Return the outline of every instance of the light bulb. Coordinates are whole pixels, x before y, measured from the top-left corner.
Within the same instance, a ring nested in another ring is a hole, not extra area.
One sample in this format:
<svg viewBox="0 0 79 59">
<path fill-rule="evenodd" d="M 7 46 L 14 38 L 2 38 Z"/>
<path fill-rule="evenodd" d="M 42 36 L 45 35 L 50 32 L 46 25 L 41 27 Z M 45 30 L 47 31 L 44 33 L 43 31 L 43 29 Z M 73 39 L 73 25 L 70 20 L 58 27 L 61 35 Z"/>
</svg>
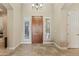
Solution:
<svg viewBox="0 0 79 59">
<path fill-rule="evenodd" d="M 40 4 L 40 8 L 41 7 L 44 5 Z"/>
<path fill-rule="evenodd" d="M 36 5 L 32 4 L 33 7 Z"/>
</svg>

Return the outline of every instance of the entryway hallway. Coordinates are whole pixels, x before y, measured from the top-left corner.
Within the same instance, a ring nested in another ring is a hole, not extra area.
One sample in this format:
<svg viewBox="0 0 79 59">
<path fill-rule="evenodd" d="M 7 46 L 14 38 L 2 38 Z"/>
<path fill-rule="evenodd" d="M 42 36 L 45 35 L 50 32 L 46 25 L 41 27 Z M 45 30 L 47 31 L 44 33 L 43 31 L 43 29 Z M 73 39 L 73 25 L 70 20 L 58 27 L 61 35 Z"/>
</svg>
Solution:
<svg viewBox="0 0 79 59">
<path fill-rule="evenodd" d="M 0 55 L 2 56 L 6 55 L 13 56 L 64 56 L 69 55 L 67 56 L 72 55 L 70 56 L 74 55 L 78 55 L 79 57 L 79 4 L 75 4 L 71 3 L 67 4 L 63 3 L 64 4 L 60 3 L 62 4 L 57 3 L 53 4 L 54 3 L 50 4 L 47 3 L 43 4 L 42 8 L 38 9 L 36 9 L 33 5 L 37 6 L 41 5 L 42 4 L 36 3 L 31 4 L 33 3 L 26 4 L 28 3 L 20 4 L 22 3 L 17 4 L 19 3 L 14 4 L 10 3 L 9 5 L 9 3 L 5 4 L 1 3 L 3 4 L 0 4 L 0 7 L 2 11 L 0 11 L 0 12 L 4 14 L 1 14 L 0 23 L 1 21 L 0 30 Z M 40 18 L 36 16 L 42 16 L 42 21 L 38 22 L 39 20 L 39 19 L 33 22 L 32 21 L 32 17 L 36 17 L 33 19 Z M 39 43 L 39 41 L 40 41 L 41 44 L 36 44 L 34 43 Z M 32 24 L 32 23 L 36 23 L 36 24 Z M 3 12 L 4 10 L 5 12 L 5 13 Z M 41 40 L 37 40 L 40 39 L 41 39 Z M 39 27 L 38 25 L 39 23 Z M 32 26 L 34 25 L 34 27 Z M 40 28 L 41 26 L 41 30 Z M 58 49 L 59 48 L 61 49 Z M 66 50 L 63 50 L 64 49 Z"/>
</svg>

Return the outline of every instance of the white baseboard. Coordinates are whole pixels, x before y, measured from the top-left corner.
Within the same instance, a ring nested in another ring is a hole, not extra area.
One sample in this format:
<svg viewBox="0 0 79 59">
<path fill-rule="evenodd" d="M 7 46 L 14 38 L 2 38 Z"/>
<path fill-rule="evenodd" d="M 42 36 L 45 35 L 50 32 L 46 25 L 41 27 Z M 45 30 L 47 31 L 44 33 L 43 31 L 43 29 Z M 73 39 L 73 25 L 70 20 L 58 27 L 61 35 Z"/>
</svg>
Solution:
<svg viewBox="0 0 79 59">
<path fill-rule="evenodd" d="M 20 45 L 20 43 L 18 44 L 14 47 L 9 47 L 6 49 L 14 50 Z"/>
<path fill-rule="evenodd" d="M 21 44 L 33 44 L 30 42 L 21 42 Z"/>
<path fill-rule="evenodd" d="M 9 47 L 6 49 L 14 50 L 21 44 L 31 44 L 31 42 L 22 42 L 18 44 L 14 47 Z"/>
<path fill-rule="evenodd" d="M 54 41 L 54 45 L 58 48 L 62 50 L 67 50 L 67 47 L 61 47 L 56 43 Z"/>
<path fill-rule="evenodd" d="M 53 42 L 43 42 L 43 44 L 53 44 Z"/>
</svg>

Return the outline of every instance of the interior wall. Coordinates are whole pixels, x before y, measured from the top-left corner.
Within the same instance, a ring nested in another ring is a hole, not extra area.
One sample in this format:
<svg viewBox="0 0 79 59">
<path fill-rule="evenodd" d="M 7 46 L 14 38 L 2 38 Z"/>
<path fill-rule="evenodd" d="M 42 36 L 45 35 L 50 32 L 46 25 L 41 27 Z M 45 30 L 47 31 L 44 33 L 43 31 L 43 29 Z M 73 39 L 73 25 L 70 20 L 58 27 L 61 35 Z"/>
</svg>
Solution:
<svg viewBox="0 0 79 59">
<path fill-rule="evenodd" d="M 43 4 L 43 8 L 40 9 L 40 10 L 37 11 L 34 8 L 32 8 L 32 4 L 23 4 L 23 8 L 22 9 L 24 9 L 22 10 L 23 11 L 23 20 L 24 20 L 24 17 L 29 17 L 29 16 L 31 17 L 31 16 L 44 16 L 44 17 L 51 17 L 51 24 L 53 25 L 53 4 Z M 53 40 L 53 35 L 51 35 L 52 38 L 51 38 L 51 42 Z M 53 27 L 50 28 L 52 29 L 52 33 L 53 33 Z M 22 42 L 24 41 L 22 40 Z M 24 34 L 24 32 L 23 33 Z M 24 37 L 24 36 L 23 36 Z M 24 38 L 23 38 L 24 39 Z"/>
<path fill-rule="evenodd" d="M 14 48 L 14 44 L 13 39 L 14 41 L 13 36 L 13 9 L 11 10 L 7 9 L 7 34 L 8 40 L 7 44 L 8 42 L 8 47 L 6 48 L 13 49 Z"/>
<path fill-rule="evenodd" d="M 67 48 L 68 44 L 67 35 L 68 35 L 67 30 L 68 23 L 67 22 L 67 16 L 68 16 L 66 11 L 62 10 L 62 17 L 60 25 L 60 46 L 63 47 Z"/>
<path fill-rule="evenodd" d="M 9 4 L 13 7 L 13 16 L 12 14 L 13 18 L 13 21 L 12 19 L 13 23 L 13 29 L 12 27 L 13 31 L 13 39 L 12 44 L 13 42 L 12 46 L 13 45 L 12 47 L 14 48 L 18 46 L 20 44 L 22 37 L 22 26 L 21 28 L 22 24 L 22 13 L 21 15 L 22 11 L 21 8 L 22 10 L 21 5 L 22 4 L 11 4 L 13 3 Z M 9 43 L 9 45 L 10 45 L 10 44 Z"/>
<path fill-rule="evenodd" d="M 61 4 L 59 3 L 55 4 L 54 5 L 54 41 L 58 46 L 63 47 L 67 47 L 67 39 L 66 34 L 67 34 L 66 21 L 67 17 L 66 19 L 66 12 L 62 10 L 62 8 L 64 4 L 62 2 Z"/>
</svg>

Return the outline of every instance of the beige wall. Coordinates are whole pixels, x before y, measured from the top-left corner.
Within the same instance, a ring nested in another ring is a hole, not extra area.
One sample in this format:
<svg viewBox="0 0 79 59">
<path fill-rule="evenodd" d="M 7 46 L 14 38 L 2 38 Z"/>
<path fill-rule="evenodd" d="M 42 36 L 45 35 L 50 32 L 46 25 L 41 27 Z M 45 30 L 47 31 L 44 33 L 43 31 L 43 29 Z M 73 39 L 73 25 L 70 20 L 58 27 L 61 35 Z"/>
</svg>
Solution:
<svg viewBox="0 0 79 59">
<path fill-rule="evenodd" d="M 41 9 L 37 11 L 33 8 L 32 9 L 32 4 L 23 4 L 23 16 L 54 16 L 51 14 L 54 14 L 50 12 L 53 12 L 53 4 L 43 4 L 43 8 L 41 8 Z"/>
<path fill-rule="evenodd" d="M 66 33 L 67 30 L 66 25 L 66 12 L 63 11 L 62 8 L 64 4 L 54 4 L 54 42 L 61 47 L 67 47 L 67 39 L 66 35 L 67 31 Z"/>
<path fill-rule="evenodd" d="M 13 8 L 13 40 L 12 44 L 13 42 L 13 47 L 16 47 L 19 43 L 20 45 L 20 41 L 22 38 L 22 26 L 21 28 L 22 24 L 22 20 L 21 16 L 22 18 L 21 11 L 21 4 L 10 4 Z"/>
</svg>

